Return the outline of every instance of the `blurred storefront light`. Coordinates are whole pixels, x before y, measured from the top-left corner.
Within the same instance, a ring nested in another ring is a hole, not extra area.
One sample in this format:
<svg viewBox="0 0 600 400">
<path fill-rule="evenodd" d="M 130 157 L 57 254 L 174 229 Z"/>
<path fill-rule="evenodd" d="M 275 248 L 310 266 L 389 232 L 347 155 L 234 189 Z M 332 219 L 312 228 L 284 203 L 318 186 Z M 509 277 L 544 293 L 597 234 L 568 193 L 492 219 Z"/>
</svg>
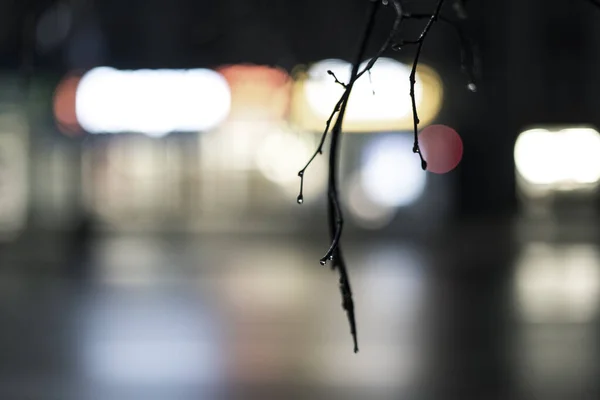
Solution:
<svg viewBox="0 0 600 400">
<path fill-rule="evenodd" d="M 257 168 L 266 179 L 277 184 L 288 193 L 296 195 L 299 189 L 298 171 L 305 165 L 317 145 L 314 141 L 314 137 L 305 133 L 294 132 L 285 125 L 273 125 L 268 134 L 261 138 L 255 153 L 255 164 Z M 311 170 L 310 179 L 306 179 L 306 191 L 315 198 L 315 192 L 320 193 L 325 187 L 325 181 L 326 175 L 322 169 L 322 162 L 315 162 L 315 166 Z"/>
<path fill-rule="evenodd" d="M 412 126 L 412 118 L 409 77 L 411 68 L 390 58 L 382 58 L 373 67 L 370 74 L 366 74 L 357 81 L 353 89 L 348 106 L 345 121 L 345 131 L 352 132 L 387 131 L 407 129 Z M 332 71 L 341 82 L 349 82 L 351 65 L 341 60 L 325 60 L 312 65 L 305 73 L 300 75 L 294 86 L 291 120 L 305 129 L 321 131 L 344 90 L 327 71 Z M 441 107 L 443 91 L 440 78 L 431 68 L 421 65 L 417 71 L 415 90 L 416 101 L 422 125 L 428 124 L 435 118 Z M 360 68 L 364 68 L 369 61 L 365 61 Z"/>
<path fill-rule="evenodd" d="M 276 183 L 283 184 L 289 183 L 290 181 L 297 182 L 297 172 L 310 156 L 310 150 L 307 144 L 292 134 L 283 132 L 277 132 L 269 135 L 264 138 L 256 154 L 256 161 L 258 168 L 267 179 Z"/>
<path fill-rule="evenodd" d="M 122 71 L 106 67 L 99 67 L 87 72 L 82 78 L 77 88 L 76 97 L 76 114 L 79 124 L 90 133 L 138 132 L 157 137 L 176 131 L 193 132 L 213 129 L 225 119 L 229 113 L 231 102 L 229 85 L 223 76 L 214 71 L 206 69 L 176 70 L 150 70 Z"/>
<path fill-rule="evenodd" d="M 259 65 L 241 64 L 220 67 L 216 70 L 225 77 L 231 89 L 231 111 L 229 115 L 229 120 L 238 121 L 279 121 L 284 119 L 288 116 L 291 96 L 292 79 L 284 69 Z"/>
<path fill-rule="evenodd" d="M 30 199 L 28 180 L 29 180 L 28 159 L 28 142 L 29 128 L 21 113 L 16 111 L 0 114 L 0 240 L 13 239 L 26 225 L 28 206 Z"/>
<path fill-rule="evenodd" d="M 555 128 L 538 128 L 525 131 L 520 134 L 515 144 L 514 155 L 519 187 L 525 192 L 533 190 L 562 191 L 569 191 L 581 189 L 594 189 L 600 180 L 600 135 L 596 130 L 586 127 L 557 127 Z"/>
<path fill-rule="evenodd" d="M 409 205 L 416 201 L 424 192 L 426 183 L 426 173 L 421 169 L 419 160 L 412 152 L 413 143 L 409 135 L 395 134 L 388 134 L 374 139 L 365 147 L 361 172 L 361 184 L 364 188 L 367 195 L 373 202 L 383 206 L 401 207 Z"/>
<path fill-rule="evenodd" d="M 201 302 L 194 303 L 194 308 L 190 307 L 176 295 L 147 294 L 141 298 L 122 292 L 111 296 L 99 295 L 82 307 L 78 328 L 82 372 L 91 383 L 104 386 L 144 387 L 150 385 L 155 388 L 216 384 L 222 380 L 225 372 L 222 363 L 224 353 L 220 339 L 218 321 Z"/>
<path fill-rule="evenodd" d="M 517 263 L 515 285 L 519 312 L 527 322 L 555 322 L 574 323 L 587 322 L 596 317 L 600 303 L 600 252 L 592 245 L 564 245 L 560 246 L 542 243 L 529 244 Z"/>
<path fill-rule="evenodd" d="M 412 152 L 413 141 L 410 134 L 395 133 L 378 135 L 365 144 L 360 167 L 348 178 L 345 191 L 350 213 L 355 222 L 363 228 L 374 229 L 382 228 L 391 223 L 399 208 L 409 206 L 415 203 L 425 192 L 427 179 L 426 173 L 421 169 L 419 159 Z"/>
<path fill-rule="evenodd" d="M 375 202 L 367 195 L 361 181 L 361 176 L 359 170 L 349 177 L 347 184 L 348 188 L 343 193 L 347 196 L 346 203 L 348 206 L 350 214 L 354 222 L 360 227 L 368 229 L 380 229 L 390 224 L 396 215 L 397 211 L 396 207 L 382 205 Z"/>
</svg>

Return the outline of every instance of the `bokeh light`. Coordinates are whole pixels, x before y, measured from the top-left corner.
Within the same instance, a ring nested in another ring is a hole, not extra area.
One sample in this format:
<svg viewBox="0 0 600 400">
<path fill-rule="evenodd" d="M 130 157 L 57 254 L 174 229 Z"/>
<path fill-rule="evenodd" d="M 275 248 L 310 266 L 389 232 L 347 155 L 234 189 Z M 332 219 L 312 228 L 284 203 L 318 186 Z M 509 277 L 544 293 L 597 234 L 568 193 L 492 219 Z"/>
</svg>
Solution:
<svg viewBox="0 0 600 400">
<path fill-rule="evenodd" d="M 409 94 L 410 86 L 409 78 L 410 74 L 410 67 L 391 59 L 382 58 L 372 67 L 370 76 L 365 76 L 357 81 L 354 86 L 347 109 L 347 122 L 360 121 L 374 121 L 395 119 L 404 117 L 411 112 L 410 106 L 411 98 L 400 94 Z M 351 65 L 341 60 L 326 60 L 312 66 L 308 71 L 309 77 L 304 89 L 307 101 L 320 117 L 328 118 L 343 93 L 344 88 L 335 82 L 327 71 L 331 70 L 339 80 L 346 83 L 350 81 Z M 415 87 L 415 94 L 418 104 L 422 101 L 422 86 L 419 81 Z M 368 62 L 364 62 L 361 66 L 360 70 L 364 69 Z"/>
<path fill-rule="evenodd" d="M 153 70 L 121 71 L 106 67 L 98 67 L 85 74 L 79 84 L 76 95 L 76 112 L 77 118 L 82 127 L 91 133 L 139 132 L 154 136 L 161 136 L 175 131 L 193 132 L 213 129 L 225 119 L 229 113 L 231 100 L 228 82 L 217 72 L 205 69 L 181 70 Z"/>
<path fill-rule="evenodd" d="M 76 114 L 76 94 L 79 83 L 81 79 L 81 76 L 76 74 L 70 74 L 63 78 L 59 83 L 54 93 L 53 106 L 54 114 L 59 130 L 66 135 L 70 136 L 74 136 L 81 133 L 81 127 L 78 122 Z"/>
<path fill-rule="evenodd" d="M 256 164 L 265 177 L 271 181 L 282 184 L 298 181 L 297 173 L 310 156 L 310 150 L 306 142 L 303 141 L 293 134 L 282 130 L 279 132 L 274 132 L 265 137 L 262 141 L 256 155 Z"/>
<path fill-rule="evenodd" d="M 30 131 L 29 125 L 24 115 L 17 108 L 6 112 L 0 112 L 0 244 L 5 240 L 10 241 L 17 237 L 23 229 L 27 227 L 29 207 L 31 203 L 30 182 L 30 174 L 28 154 Z"/>
<path fill-rule="evenodd" d="M 282 69 L 273 67 L 246 64 L 248 65 L 233 65 L 221 67 L 217 69 L 226 79 L 231 89 L 232 97 L 230 120 L 241 120 L 245 121 L 260 120 L 282 120 L 286 118 L 289 111 L 292 81 L 288 73 Z"/>
<path fill-rule="evenodd" d="M 400 207 L 409 205 L 416 201 L 424 192 L 426 184 L 426 175 L 421 169 L 418 159 L 412 152 L 412 140 L 409 134 L 387 134 L 375 138 L 367 144 L 364 152 L 361 173 L 361 184 L 364 188 L 366 194 L 371 201 L 382 206 Z"/>
<path fill-rule="evenodd" d="M 353 89 L 347 109 L 344 127 L 345 132 L 360 132 L 393 131 L 408 129 L 412 126 L 412 113 L 410 93 L 410 68 L 406 65 L 389 58 L 381 58 L 373 67 L 370 74 L 366 74 L 357 81 Z M 341 82 L 349 82 L 351 65 L 343 60 L 325 60 L 314 64 L 307 71 L 298 74 L 294 89 L 291 119 L 297 125 L 305 129 L 319 131 L 323 129 L 327 120 L 345 90 L 327 71 L 332 71 Z M 415 90 L 416 101 L 422 124 L 428 124 L 437 115 L 441 107 L 443 92 L 442 83 L 438 75 L 430 67 L 420 66 L 417 71 Z M 360 68 L 364 68 L 369 61 L 365 61 Z"/>
<path fill-rule="evenodd" d="M 350 176 L 347 182 L 347 186 L 343 192 L 346 198 L 346 202 L 352 219 L 360 227 L 368 229 L 380 229 L 390 224 L 394 218 L 397 212 L 396 207 L 383 205 L 372 200 L 367 194 L 365 189 L 362 184 L 361 175 L 358 171 Z"/>
<path fill-rule="evenodd" d="M 256 167 L 266 179 L 279 185 L 289 195 L 297 195 L 300 183 L 297 172 L 305 165 L 316 145 L 313 140 L 313 135 L 295 132 L 284 124 L 280 124 L 270 128 L 267 134 L 259 140 L 257 149 L 254 155 Z M 311 176 L 305 180 L 305 188 L 308 198 L 313 198 L 325 189 L 326 177 L 322 167 L 324 163 L 321 159 L 315 161 L 307 173 Z"/>
<path fill-rule="evenodd" d="M 598 250 L 591 245 L 581 244 L 562 245 L 539 243 L 532 243 L 526 247 L 518 263 L 515 283 L 519 310 L 523 318 L 532 322 L 570 322 L 579 323 L 589 321 L 597 315 L 600 304 L 600 267 Z"/>
<path fill-rule="evenodd" d="M 600 180 L 600 135 L 595 129 L 584 127 L 575 127 L 563 128 L 557 127 L 547 129 L 543 128 L 531 129 L 520 134 L 515 144 L 514 153 L 515 164 L 518 174 L 530 185 L 544 186 L 554 190 L 570 190 L 595 186 Z"/>
<path fill-rule="evenodd" d="M 460 163 L 463 153 L 463 147 L 462 140 L 455 130 L 445 125 L 432 125 L 423 129 L 419 134 L 419 144 L 424 158 L 427 162 L 427 170 L 431 172 L 441 174 L 449 172 L 455 168 Z"/>
</svg>

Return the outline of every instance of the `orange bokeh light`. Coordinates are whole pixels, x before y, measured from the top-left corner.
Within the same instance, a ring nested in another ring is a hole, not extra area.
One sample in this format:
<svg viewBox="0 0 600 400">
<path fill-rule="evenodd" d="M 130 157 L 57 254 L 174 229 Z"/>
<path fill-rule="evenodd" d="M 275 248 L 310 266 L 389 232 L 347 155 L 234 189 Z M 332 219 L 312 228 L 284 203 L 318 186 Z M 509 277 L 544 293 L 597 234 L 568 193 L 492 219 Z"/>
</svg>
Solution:
<svg viewBox="0 0 600 400">
<path fill-rule="evenodd" d="M 292 86 L 292 80 L 290 76 L 285 70 L 273 67 L 246 64 L 225 66 L 216 70 L 223 75 L 230 85 L 232 100 L 229 119 L 241 121 L 256 120 L 285 120 L 289 114 Z"/>
<path fill-rule="evenodd" d="M 82 130 L 77 120 L 76 113 L 76 93 L 81 77 L 80 75 L 68 75 L 61 80 L 54 92 L 53 107 L 54 114 L 59 130 L 66 135 L 71 136 L 77 136 L 81 134 Z"/>
</svg>

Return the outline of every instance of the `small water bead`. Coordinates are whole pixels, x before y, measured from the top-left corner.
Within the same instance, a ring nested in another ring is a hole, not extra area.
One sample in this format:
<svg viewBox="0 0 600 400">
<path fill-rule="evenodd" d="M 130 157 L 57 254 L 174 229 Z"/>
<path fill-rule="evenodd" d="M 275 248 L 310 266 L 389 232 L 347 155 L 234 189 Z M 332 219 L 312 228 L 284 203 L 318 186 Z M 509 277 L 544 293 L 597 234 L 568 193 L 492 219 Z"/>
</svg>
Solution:
<svg viewBox="0 0 600 400">
<path fill-rule="evenodd" d="M 300 194 L 297 198 L 297 203 L 299 204 L 303 204 L 303 196 L 301 195 Z"/>
<path fill-rule="evenodd" d="M 473 83 L 472 82 L 467 85 L 468 90 L 472 92 L 477 92 L 477 86 Z"/>
</svg>

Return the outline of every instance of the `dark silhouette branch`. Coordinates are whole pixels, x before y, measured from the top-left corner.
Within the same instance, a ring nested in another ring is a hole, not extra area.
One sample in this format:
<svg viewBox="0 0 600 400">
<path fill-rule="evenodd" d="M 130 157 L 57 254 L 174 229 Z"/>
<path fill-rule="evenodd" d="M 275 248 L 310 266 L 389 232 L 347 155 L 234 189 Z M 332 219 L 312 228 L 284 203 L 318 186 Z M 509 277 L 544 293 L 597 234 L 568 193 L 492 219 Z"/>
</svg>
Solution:
<svg viewBox="0 0 600 400">
<path fill-rule="evenodd" d="M 465 33 L 459 24 L 439 14 L 438 20 L 452 29 L 460 43 L 460 63 L 461 69 L 468 79 L 467 87 L 470 91 L 475 92 L 477 91 L 477 78 L 479 71 L 479 57 L 477 49 L 475 45 Z M 432 14 L 405 13 L 403 18 L 410 19 L 430 19 Z M 401 46 L 396 45 L 395 49 L 400 49 Z M 417 42 L 415 41 L 410 44 L 414 44 Z"/>
<path fill-rule="evenodd" d="M 346 91 L 342 97 L 338 117 L 332 131 L 332 149 L 336 148 L 333 143 L 333 135 L 340 133 L 349 96 L 354 84 L 358 79 L 372 68 L 385 51 L 391 47 L 394 37 L 399 29 L 402 18 L 402 9 L 399 0 L 392 1 L 396 11 L 396 19 L 388 37 L 375 56 L 371 58 L 363 70 L 359 72 L 360 65 L 366 51 L 366 47 L 360 54 L 360 60 L 354 62 L 349 84 L 346 87 Z M 330 260 L 334 259 L 334 254 L 339 244 L 343 223 L 342 215 L 337 196 L 337 189 L 336 188 L 332 201 L 334 206 L 333 211 L 339 218 L 340 223 L 336 223 L 336 229 L 332 236 L 332 242 L 326 254 L 321 258 L 320 262 L 323 266 Z M 329 167 L 330 171 L 330 185 L 332 180 L 331 170 L 332 161 L 330 157 L 330 163 Z M 369 24 L 370 29 L 367 34 L 371 35 L 372 29 Z M 361 42 L 361 44 L 366 46 L 366 42 Z M 378 6 L 378 2 L 372 3 Z M 334 180 L 337 179 L 334 173 Z M 329 196 L 331 199 L 331 190 Z"/>
<path fill-rule="evenodd" d="M 333 77 L 336 83 L 342 86 L 342 87 L 347 88 L 347 85 L 340 81 L 337 77 L 333 71 L 329 70 L 326 72 Z"/>
<path fill-rule="evenodd" d="M 329 161 L 328 210 L 328 218 L 330 234 L 332 243 L 325 257 L 319 261 L 324 266 L 328 260 L 332 260 L 332 268 L 337 269 L 340 275 L 339 284 L 342 300 L 342 306 L 347 315 L 354 343 L 354 353 L 358 352 L 358 340 L 352 293 L 346 266 L 344 261 L 339 243 L 344 222 L 338 194 L 337 171 L 339 150 L 344 116 L 352 88 L 358 76 L 360 65 L 365 55 L 367 47 L 375 25 L 376 16 L 380 3 L 376 1 L 371 3 L 368 20 L 359 47 L 356 58 L 353 64 L 350 80 L 346 87 L 346 96 L 340 107 L 338 116 L 331 133 L 331 139 Z"/>
<path fill-rule="evenodd" d="M 414 141 L 413 152 L 419 154 L 421 161 L 422 169 L 427 169 L 427 162 L 423 157 L 419 146 L 418 137 L 418 129 L 419 119 L 416 104 L 415 91 L 416 75 L 416 71 L 424 43 L 426 38 L 432 27 L 438 19 L 445 0 L 438 0 L 438 1 L 435 11 L 431 16 L 418 39 L 416 40 L 417 48 L 412 67 L 410 77 L 410 92 L 413 114 Z"/>
<path fill-rule="evenodd" d="M 319 144 L 305 166 L 299 171 L 298 175 L 300 178 L 300 191 L 296 201 L 300 204 L 303 204 L 303 185 L 305 172 L 317 156 L 323 152 L 323 147 L 333 120 L 336 115 L 340 110 L 343 103 L 349 98 L 350 92 L 348 85 L 344 84 L 337 79 L 332 73 L 337 83 L 341 83 L 345 88 L 344 92 L 334 108 L 330 116 L 326 122 Z M 393 25 L 387 38 L 374 57 L 370 59 L 364 69 L 353 78 L 351 77 L 350 81 L 352 84 L 372 68 L 376 62 L 387 50 L 391 48 L 395 37 L 399 31 L 401 22 L 403 17 L 401 4 L 400 0 L 392 0 L 392 4 L 394 8 L 396 15 Z M 332 254 L 328 252 L 328 256 L 324 257 L 326 259 Z"/>
<path fill-rule="evenodd" d="M 356 81 L 366 73 L 369 73 L 377 61 L 385 52 L 398 46 L 394 42 L 404 18 L 426 18 L 421 15 L 412 16 L 404 13 L 401 0 L 370 0 L 370 8 L 367 22 L 360 43 L 356 58 L 353 63 L 350 78 L 348 83 L 341 82 L 331 70 L 327 72 L 333 77 L 335 82 L 343 87 L 344 91 L 329 117 L 327 121 L 318 146 L 304 167 L 298 174 L 300 178 L 300 192 L 297 199 L 299 204 L 303 204 L 303 190 L 304 176 L 307 169 L 318 155 L 322 154 L 325 141 L 331 127 L 331 138 L 329 160 L 329 177 L 327 202 L 328 206 L 328 223 L 331 241 L 330 245 L 326 253 L 320 260 L 320 265 L 325 265 L 331 260 L 333 269 L 337 269 L 340 275 L 339 286 L 342 298 L 342 305 L 347 315 L 354 343 L 354 351 L 358 353 L 358 342 L 353 298 L 348 274 L 340 243 L 344 222 L 343 214 L 339 198 L 338 187 L 338 171 L 339 149 L 342 135 L 343 121 L 352 89 Z M 417 40 L 409 42 L 402 42 L 402 44 L 415 44 L 417 48 L 410 75 L 410 93 L 412 106 L 414 127 L 414 152 L 419 154 L 421 161 L 422 168 L 426 169 L 427 165 L 419 149 L 418 136 L 418 127 L 419 121 L 415 96 L 416 71 L 424 42 L 433 25 L 440 19 L 440 13 L 445 0 L 438 0 L 435 10 L 432 14 L 427 15 L 428 22 Z M 360 70 L 375 23 L 377 12 L 381 4 L 386 5 L 392 5 L 396 15 L 393 25 L 385 41 L 374 56 L 369 60 L 364 68 Z M 337 114 L 336 122 L 331 126 Z M 459 33 L 460 39 L 465 38 Z M 461 46 L 465 42 L 461 39 Z"/>
</svg>

